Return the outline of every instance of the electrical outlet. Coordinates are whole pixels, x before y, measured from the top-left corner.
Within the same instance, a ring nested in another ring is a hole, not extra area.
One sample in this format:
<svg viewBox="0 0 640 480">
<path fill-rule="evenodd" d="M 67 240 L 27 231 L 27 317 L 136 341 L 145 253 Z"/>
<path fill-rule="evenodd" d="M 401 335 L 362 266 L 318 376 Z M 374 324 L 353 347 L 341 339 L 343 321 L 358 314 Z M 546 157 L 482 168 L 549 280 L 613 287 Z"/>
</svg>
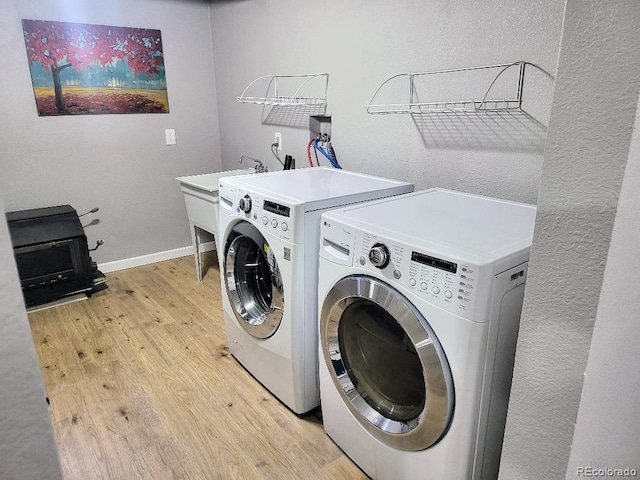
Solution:
<svg viewBox="0 0 640 480">
<path fill-rule="evenodd" d="M 282 136 L 280 132 L 276 132 L 275 135 L 274 143 L 277 144 L 277 150 L 280 151 L 282 150 Z"/>
</svg>

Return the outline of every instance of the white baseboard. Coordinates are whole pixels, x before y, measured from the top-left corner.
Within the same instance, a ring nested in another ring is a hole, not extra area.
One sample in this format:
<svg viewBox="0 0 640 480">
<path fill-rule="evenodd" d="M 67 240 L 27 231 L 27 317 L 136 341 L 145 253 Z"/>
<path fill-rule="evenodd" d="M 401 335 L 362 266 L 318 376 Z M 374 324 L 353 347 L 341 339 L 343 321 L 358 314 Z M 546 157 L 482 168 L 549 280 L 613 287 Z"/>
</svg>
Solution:
<svg viewBox="0 0 640 480">
<path fill-rule="evenodd" d="M 146 265 L 189 255 L 193 255 L 193 247 L 190 245 L 185 247 L 129 258 L 115 261 L 98 264 L 98 268 L 101 272 L 106 273 Z M 207 242 L 201 245 L 201 252 L 205 252 L 215 250 L 215 242 Z"/>
</svg>

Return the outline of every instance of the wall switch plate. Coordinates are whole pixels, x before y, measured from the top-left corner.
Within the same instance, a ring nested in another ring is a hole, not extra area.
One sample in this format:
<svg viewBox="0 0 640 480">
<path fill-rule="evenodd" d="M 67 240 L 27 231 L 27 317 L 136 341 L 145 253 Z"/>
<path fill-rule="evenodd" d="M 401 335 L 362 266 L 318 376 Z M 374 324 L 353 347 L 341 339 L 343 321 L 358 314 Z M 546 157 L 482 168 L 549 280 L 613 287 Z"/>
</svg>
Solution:
<svg viewBox="0 0 640 480">
<path fill-rule="evenodd" d="M 166 145 L 176 145 L 176 136 L 175 129 L 165 129 L 165 133 Z"/>
<path fill-rule="evenodd" d="M 277 144 L 277 150 L 280 151 L 282 150 L 282 136 L 280 132 L 276 132 L 274 138 L 274 143 Z"/>
</svg>

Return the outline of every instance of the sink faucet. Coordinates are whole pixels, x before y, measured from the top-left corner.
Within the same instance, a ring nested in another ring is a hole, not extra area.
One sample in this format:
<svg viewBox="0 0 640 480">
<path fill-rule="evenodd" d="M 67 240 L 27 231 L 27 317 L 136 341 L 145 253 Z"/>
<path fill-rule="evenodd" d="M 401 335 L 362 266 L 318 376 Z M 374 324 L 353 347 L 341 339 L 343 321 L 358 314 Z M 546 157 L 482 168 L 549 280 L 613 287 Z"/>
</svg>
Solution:
<svg viewBox="0 0 640 480">
<path fill-rule="evenodd" d="M 240 161 L 241 165 L 243 161 L 244 160 L 251 161 L 255 163 L 254 168 L 256 173 L 261 173 L 268 172 L 268 167 L 263 164 L 262 161 L 246 156 L 241 156 Z"/>
</svg>

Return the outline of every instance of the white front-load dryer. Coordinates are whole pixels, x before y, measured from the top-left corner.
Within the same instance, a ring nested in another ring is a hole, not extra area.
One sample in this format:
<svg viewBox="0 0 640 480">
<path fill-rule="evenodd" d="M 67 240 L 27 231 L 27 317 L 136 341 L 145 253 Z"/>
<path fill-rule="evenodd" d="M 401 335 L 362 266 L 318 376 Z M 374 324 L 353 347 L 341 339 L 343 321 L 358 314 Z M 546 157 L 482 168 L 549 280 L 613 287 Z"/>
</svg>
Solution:
<svg viewBox="0 0 640 480">
<path fill-rule="evenodd" d="M 320 356 L 319 371 L 324 430 L 359 467 L 374 479 L 477 480 L 497 477 L 517 336 L 535 216 L 533 206 L 444 190 L 434 189 L 325 212 L 322 216 L 318 295 L 319 301 Z"/>
<path fill-rule="evenodd" d="M 219 229 L 221 240 L 219 251 L 224 319 L 231 354 L 260 382 L 295 413 L 304 413 L 319 405 L 318 374 L 317 287 L 320 214 L 328 209 L 414 191 L 414 184 L 328 168 L 308 168 L 246 176 L 225 177 L 220 180 L 219 197 Z"/>
</svg>

